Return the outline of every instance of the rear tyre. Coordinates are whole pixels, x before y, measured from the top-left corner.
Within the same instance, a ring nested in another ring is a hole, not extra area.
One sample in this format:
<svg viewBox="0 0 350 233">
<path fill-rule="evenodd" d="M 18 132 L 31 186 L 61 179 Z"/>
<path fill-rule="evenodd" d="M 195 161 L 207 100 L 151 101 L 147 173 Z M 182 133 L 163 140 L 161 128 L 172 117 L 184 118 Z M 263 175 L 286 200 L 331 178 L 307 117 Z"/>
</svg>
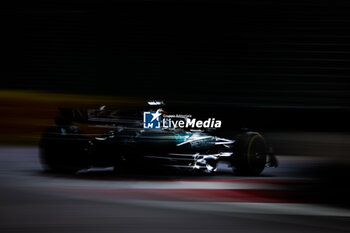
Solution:
<svg viewBox="0 0 350 233">
<path fill-rule="evenodd" d="M 244 175 L 256 176 L 260 174 L 264 170 L 266 163 L 267 149 L 264 138 L 258 133 L 254 132 L 247 132 L 238 136 L 238 137 L 235 143 L 233 160 L 234 172 L 235 174 Z"/>
<path fill-rule="evenodd" d="M 47 129 L 43 134 L 40 141 L 39 150 L 40 148 L 39 154 L 41 162 L 45 170 L 50 172 L 69 173 L 74 173 L 83 168 L 84 168 L 82 161 L 84 159 L 86 152 L 86 145 L 85 147 L 86 141 L 80 136 L 80 132 L 78 128 L 72 126 L 62 127 L 58 126 L 54 126 Z"/>
</svg>

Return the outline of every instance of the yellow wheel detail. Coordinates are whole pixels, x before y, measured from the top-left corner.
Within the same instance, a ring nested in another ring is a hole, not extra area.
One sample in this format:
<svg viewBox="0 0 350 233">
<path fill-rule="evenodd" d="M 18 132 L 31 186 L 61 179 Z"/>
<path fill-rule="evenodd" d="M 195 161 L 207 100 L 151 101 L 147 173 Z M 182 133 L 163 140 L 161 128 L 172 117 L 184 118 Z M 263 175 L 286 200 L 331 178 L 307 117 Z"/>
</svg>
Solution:
<svg viewBox="0 0 350 233">
<path fill-rule="evenodd" d="M 259 134 L 255 135 L 250 139 L 248 146 L 248 150 L 247 155 L 248 164 L 251 168 L 252 165 L 251 164 L 251 147 L 253 143 L 253 142 L 256 138 L 260 138 L 263 139 L 263 137 Z"/>
</svg>

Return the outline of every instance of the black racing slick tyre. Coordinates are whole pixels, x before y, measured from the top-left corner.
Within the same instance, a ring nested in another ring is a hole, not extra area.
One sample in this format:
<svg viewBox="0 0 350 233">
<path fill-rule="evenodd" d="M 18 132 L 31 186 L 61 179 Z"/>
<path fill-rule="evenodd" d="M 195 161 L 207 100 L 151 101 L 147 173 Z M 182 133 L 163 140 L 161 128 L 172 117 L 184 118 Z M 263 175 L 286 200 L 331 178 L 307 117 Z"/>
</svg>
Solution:
<svg viewBox="0 0 350 233">
<path fill-rule="evenodd" d="M 70 126 L 65 127 L 55 126 L 47 129 L 43 134 L 40 141 L 39 148 L 39 152 L 40 160 L 43 166 L 46 171 L 62 173 L 73 173 L 85 167 L 82 161 L 83 161 L 86 153 L 84 148 L 87 148 L 83 145 L 87 142 L 80 137 L 80 131 L 76 127 Z"/>
<path fill-rule="evenodd" d="M 236 174 L 243 175 L 257 176 L 264 170 L 266 163 L 267 151 L 267 147 L 264 139 L 259 133 L 251 132 L 247 132 L 238 136 L 235 143 L 234 152 L 234 162 L 233 160 L 234 171 Z"/>
</svg>

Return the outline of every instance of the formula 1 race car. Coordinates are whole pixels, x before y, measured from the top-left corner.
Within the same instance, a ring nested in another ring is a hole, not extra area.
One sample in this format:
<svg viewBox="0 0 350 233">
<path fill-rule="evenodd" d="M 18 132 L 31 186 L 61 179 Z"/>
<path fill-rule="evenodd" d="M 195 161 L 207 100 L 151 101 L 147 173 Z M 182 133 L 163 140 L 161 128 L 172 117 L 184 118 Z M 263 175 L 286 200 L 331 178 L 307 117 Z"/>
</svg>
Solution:
<svg viewBox="0 0 350 233">
<path fill-rule="evenodd" d="M 202 173 L 215 173 L 218 161 L 225 161 L 231 164 L 235 173 L 246 175 L 258 175 L 267 167 L 277 167 L 277 161 L 274 155 L 270 153 L 262 135 L 256 132 L 238 132 L 229 139 L 215 136 L 203 130 L 185 128 L 163 127 L 146 129 L 140 113 L 127 114 L 113 110 L 107 110 L 104 106 L 99 109 L 60 109 L 61 117 L 56 118 L 56 125 L 47 129 L 43 134 L 40 141 L 40 159 L 46 169 L 59 172 L 75 172 L 81 169 L 93 167 L 108 167 L 113 166 L 116 172 L 128 169 L 145 170 L 170 169 L 170 168 L 195 171 Z M 168 116 L 154 102 L 150 102 L 152 106 L 158 108 L 156 117 L 163 117 L 165 123 Z M 87 133 L 83 127 L 103 129 L 103 133 Z"/>
</svg>

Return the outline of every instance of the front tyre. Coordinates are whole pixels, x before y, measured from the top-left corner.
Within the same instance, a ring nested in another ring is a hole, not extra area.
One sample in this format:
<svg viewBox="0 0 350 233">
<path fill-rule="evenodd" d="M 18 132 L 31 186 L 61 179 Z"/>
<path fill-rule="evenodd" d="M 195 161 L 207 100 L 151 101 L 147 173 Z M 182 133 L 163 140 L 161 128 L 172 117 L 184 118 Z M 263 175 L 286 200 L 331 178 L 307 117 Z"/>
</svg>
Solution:
<svg viewBox="0 0 350 233">
<path fill-rule="evenodd" d="M 243 175 L 247 175 L 256 176 L 260 174 L 264 170 L 266 163 L 267 151 L 267 147 L 264 139 L 259 133 L 253 132 L 247 132 L 238 136 L 234 146 L 234 150 L 233 165 L 235 167 L 234 172 Z"/>
</svg>

